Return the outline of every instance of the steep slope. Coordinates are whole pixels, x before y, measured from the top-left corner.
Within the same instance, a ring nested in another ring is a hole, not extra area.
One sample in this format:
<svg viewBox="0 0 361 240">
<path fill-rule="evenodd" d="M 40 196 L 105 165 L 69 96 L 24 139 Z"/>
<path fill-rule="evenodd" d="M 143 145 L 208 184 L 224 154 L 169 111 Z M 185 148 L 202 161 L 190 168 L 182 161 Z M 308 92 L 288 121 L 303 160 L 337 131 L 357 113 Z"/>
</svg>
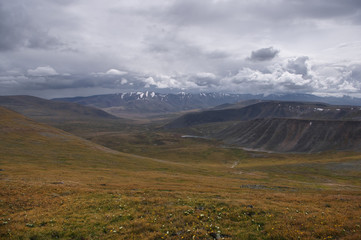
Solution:
<svg viewBox="0 0 361 240">
<path fill-rule="evenodd" d="M 115 119 L 116 117 L 99 109 L 91 107 L 84 106 L 74 103 L 60 102 L 49 100 L 39 98 L 31 96 L 0 96 L 0 106 L 6 107 L 33 119 L 44 121 L 50 120 L 59 121 L 71 120 L 80 119 Z"/>
<path fill-rule="evenodd" d="M 215 135 L 219 139 L 223 140 L 228 144 L 232 144 L 248 148 L 263 150 L 282 152 L 315 152 L 327 150 L 361 150 L 361 121 L 337 121 L 315 120 L 281 119 L 257 119 L 251 121 L 241 122 L 229 127 Z"/>
<path fill-rule="evenodd" d="M 237 121 L 246 121 L 261 118 L 285 118 L 306 119 L 353 120 L 361 120 L 361 107 L 341 106 L 334 106 L 322 103 L 287 102 L 273 101 L 268 101 L 266 102 L 260 102 L 243 107 L 240 105 L 234 105 L 235 109 L 227 105 L 225 109 L 215 110 L 210 110 L 193 113 L 189 113 L 182 116 L 165 125 L 165 128 L 183 128 L 202 124 L 218 122 Z"/>
</svg>

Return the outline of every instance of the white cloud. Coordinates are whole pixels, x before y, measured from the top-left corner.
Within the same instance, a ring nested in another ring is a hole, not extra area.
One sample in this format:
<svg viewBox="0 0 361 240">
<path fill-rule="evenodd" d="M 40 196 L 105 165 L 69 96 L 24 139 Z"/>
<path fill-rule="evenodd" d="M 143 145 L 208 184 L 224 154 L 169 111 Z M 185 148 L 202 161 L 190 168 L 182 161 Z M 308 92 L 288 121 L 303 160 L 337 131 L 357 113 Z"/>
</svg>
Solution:
<svg viewBox="0 0 361 240">
<path fill-rule="evenodd" d="M 58 75 L 58 74 L 55 70 L 55 69 L 49 66 L 41 66 L 34 69 L 28 69 L 27 72 L 29 76 L 39 77 L 44 76 L 51 76 Z"/>
<path fill-rule="evenodd" d="M 343 65 L 338 65 L 331 64 L 327 65 L 323 65 L 317 66 L 312 70 L 313 80 L 317 84 L 315 88 L 318 92 L 341 93 L 346 94 L 355 93 L 359 93 L 361 90 L 361 83 L 360 79 L 361 75 L 361 64 L 349 65 L 351 66 Z"/>
<path fill-rule="evenodd" d="M 349 66 L 345 65 L 323 64 L 321 65 L 306 63 L 307 57 L 302 57 L 295 60 L 287 59 L 281 64 L 277 63 L 269 66 L 263 71 L 249 67 L 245 67 L 239 70 L 236 74 L 225 77 L 220 80 L 220 87 L 225 91 L 234 91 L 244 93 L 290 93 L 294 92 L 299 93 L 325 93 L 329 94 L 340 93 L 353 95 L 361 92 L 361 65 L 359 64 Z"/>
<path fill-rule="evenodd" d="M 99 72 L 91 73 L 91 75 L 98 77 L 116 77 L 123 76 L 128 74 L 128 72 L 119 70 L 118 69 L 114 69 L 112 68 L 105 72 Z"/>
<path fill-rule="evenodd" d="M 164 89 L 168 88 L 173 89 L 188 89 L 197 88 L 197 86 L 189 77 L 185 76 L 176 76 L 160 75 L 156 75 L 147 78 L 142 81 L 145 83 L 145 88 L 154 87 Z"/>
<path fill-rule="evenodd" d="M 216 75 L 212 73 L 206 72 L 199 72 L 201 73 L 197 73 L 196 75 L 198 78 L 202 78 L 215 79 L 216 77 Z"/>
<path fill-rule="evenodd" d="M 161 89 L 168 88 L 180 88 L 182 87 L 180 82 L 170 76 L 164 75 L 158 75 L 153 78 L 154 77 L 149 77 L 144 80 L 144 83 L 146 84 L 146 88 L 147 87 L 153 86 Z"/>
<path fill-rule="evenodd" d="M 145 87 L 148 88 L 152 86 L 157 86 L 157 84 L 154 80 L 153 77 L 149 77 L 145 79 L 144 78 Z"/>
<path fill-rule="evenodd" d="M 116 69 L 110 69 L 104 74 L 109 75 L 113 75 L 122 76 L 127 74 L 127 72 L 118 70 Z"/>
<path fill-rule="evenodd" d="M 128 80 L 124 78 L 122 78 L 120 82 L 123 86 L 125 84 L 128 83 Z"/>
</svg>

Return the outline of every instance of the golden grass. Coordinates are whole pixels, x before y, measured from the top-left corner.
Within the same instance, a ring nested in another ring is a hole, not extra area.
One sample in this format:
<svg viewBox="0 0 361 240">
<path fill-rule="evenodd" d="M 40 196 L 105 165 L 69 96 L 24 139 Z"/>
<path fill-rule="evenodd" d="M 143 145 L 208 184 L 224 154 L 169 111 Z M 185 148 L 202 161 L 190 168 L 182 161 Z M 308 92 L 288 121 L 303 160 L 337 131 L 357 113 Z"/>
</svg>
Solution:
<svg viewBox="0 0 361 240">
<path fill-rule="evenodd" d="M 236 180 L 223 177 L 202 177 L 182 174 L 172 175 L 160 172 L 138 172 L 103 169 L 93 172 L 86 170 L 53 170 L 53 171 L 33 169 L 28 166 L 27 173 L 20 176 L 12 175 L 11 179 L 1 179 L 1 218 L 0 237 L 14 239 L 46 239 L 53 238 L 76 239 L 180 239 L 211 239 L 218 233 L 228 239 L 359 239 L 360 235 L 361 199 L 359 191 L 341 190 L 325 190 L 309 189 L 300 191 L 291 189 L 255 189 L 239 187 L 246 184 L 251 184 L 250 180 Z M 36 179 L 32 174 L 36 172 Z"/>
<path fill-rule="evenodd" d="M 360 153 L 326 153 L 310 155 L 257 153 L 222 147 L 216 142 L 199 139 L 184 139 L 170 133 L 158 132 L 155 136 L 135 131 L 132 135 L 123 133 L 95 134 L 96 141 L 114 149 L 128 147 L 128 155 L 103 147 L 61 131 L 29 120 L 9 112 L 4 116 L 0 114 L 0 152 L 0 239 L 231 239 L 361 239 L 361 216 Z"/>
</svg>

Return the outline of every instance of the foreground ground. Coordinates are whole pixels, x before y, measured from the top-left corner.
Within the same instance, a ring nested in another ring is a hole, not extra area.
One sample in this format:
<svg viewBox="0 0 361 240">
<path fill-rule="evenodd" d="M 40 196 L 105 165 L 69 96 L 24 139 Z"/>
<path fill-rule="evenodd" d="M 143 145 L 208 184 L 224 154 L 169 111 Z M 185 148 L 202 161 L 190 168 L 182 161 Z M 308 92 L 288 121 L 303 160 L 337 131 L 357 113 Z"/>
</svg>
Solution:
<svg viewBox="0 0 361 240">
<path fill-rule="evenodd" d="M 267 167 L 238 162 L 237 166 L 195 168 L 190 165 L 162 164 L 137 171 L 133 169 L 128 170 L 122 169 L 121 162 L 115 166 L 81 167 L 73 166 L 69 169 L 56 164 L 39 167 L 31 164 L 27 165 L 6 164 L 2 165 L 0 203 L 0 235 L 2 239 L 48 239 L 52 238 L 77 239 L 274 239 L 361 239 L 361 189 L 355 176 L 336 175 L 332 176 L 317 174 L 317 168 L 330 168 L 334 171 L 346 171 L 342 167 L 352 163 L 361 164 L 351 156 L 346 163 L 315 164 L 315 168 L 308 169 L 313 163 L 294 164 L 289 166 L 279 164 Z M 309 172 L 303 176 L 303 170 Z"/>
</svg>

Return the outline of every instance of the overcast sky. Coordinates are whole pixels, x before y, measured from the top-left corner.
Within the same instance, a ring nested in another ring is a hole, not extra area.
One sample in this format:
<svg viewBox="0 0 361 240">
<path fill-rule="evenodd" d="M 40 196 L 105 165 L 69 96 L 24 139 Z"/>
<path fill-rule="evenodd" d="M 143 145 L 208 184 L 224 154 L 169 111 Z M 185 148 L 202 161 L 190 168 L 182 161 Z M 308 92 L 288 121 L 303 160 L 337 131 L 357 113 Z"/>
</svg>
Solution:
<svg viewBox="0 0 361 240">
<path fill-rule="evenodd" d="M 26 94 L 44 97 L 80 96 L 136 90 L 175 91 L 218 91 L 236 93 L 310 93 L 322 95 L 342 95 L 361 96 L 361 0 L 355 0 L 155 0 L 149 1 L 127 0 L 0 0 L 0 95 Z"/>
</svg>

